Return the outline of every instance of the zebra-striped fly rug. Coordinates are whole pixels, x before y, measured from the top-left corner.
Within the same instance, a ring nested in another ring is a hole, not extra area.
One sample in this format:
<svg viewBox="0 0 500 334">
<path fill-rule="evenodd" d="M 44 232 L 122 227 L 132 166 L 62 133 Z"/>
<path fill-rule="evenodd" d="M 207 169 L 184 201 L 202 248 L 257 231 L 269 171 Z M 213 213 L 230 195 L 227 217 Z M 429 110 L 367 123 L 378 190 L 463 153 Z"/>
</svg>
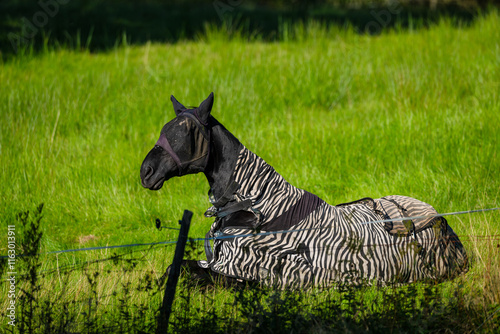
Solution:
<svg viewBox="0 0 500 334">
<path fill-rule="evenodd" d="M 177 117 L 163 127 L 158 142 L 145 159 L 141 168 L 142 186 L 158 191 L 165 181 L 172 177 L 201 172 L 205 174 L 211 187 L 210 198 L 213 205 L 204 215 L 216 218 L 207 235 L 205 246 L 207 260 L 198 262 L 199 266 L 228 277 L 259 282 L 276 287 L 330 286 L 335 283 L 406 283 L 421 280 L 439 280 L 451 278 L 468 270 L 468 261 L 466 252 L 458 237 L 443 217 L 412 219 L 408 217 L 433 215 L 437 213 L 433 206 L 406 196 L 388 196 L 377 199 L 365 198 L 354 202 L 332 206 L 315 195 L 291 185 L 266 162 L 246 148 L 210 114 L 213 103 L 213 93 L 196 109 L 187 109 L 172 96 L 172 100 Z M 365 223 L 402 217 L 402 221 Z M 212 248 L 209 238 L 215 238 Z M 276 233 L 259 233 L 255 232 L 280 232 Z"/>
<path fill-rule="evenodd" d="M 378 199 L 367 198 L 351 203 L 332 206 L 310 193 L 292 186 L 265 161 L 242 146 L 234 173 L 234 179 L 237 189 L 232 199 L 223 206 L 210 208 L 207 215 L 217 217 L 206 237 L 245 235 L 257 231 L 273 231 L 292 230 L 293 232 L 238 238 L 221 238 L 215 240 L 213 249 L 206 247 L 207 261 L 199 261 L 201 266 L 230 277 L 259 281 L 274 286 L 328 286 L 335 282 L 361 283 L 375 280 L 382 283 L 405 283 L 419 280 L 448 278 L 465 271 L 467 267 L 467 256 L 463 247 L 456 235 L 443 217 L 409 220 L 399 222 L 363 224 L 370 221 L 437 214 L 436 209 L 423 202 L 406 196 L 388 196 Z M 237 212 L 230 209 L 234 206 L 238 206 Z"/>
</svg>

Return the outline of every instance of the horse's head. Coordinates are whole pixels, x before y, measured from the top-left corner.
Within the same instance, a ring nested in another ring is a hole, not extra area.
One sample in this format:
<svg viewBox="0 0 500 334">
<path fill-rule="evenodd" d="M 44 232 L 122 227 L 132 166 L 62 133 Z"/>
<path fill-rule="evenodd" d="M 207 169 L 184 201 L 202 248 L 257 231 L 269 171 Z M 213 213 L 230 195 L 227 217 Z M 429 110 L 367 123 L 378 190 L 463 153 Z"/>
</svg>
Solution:
<svg viewBox="0 0 500 334">
<path fill-rule="evenodd" d="M 189 109 L 185 107 L 172 96 L 171 97 L 174 108 L 177 117 L 164 125 L 161 131 L 159 139 L 154 147 L 147 155 L 141 166 L 140 174 L 143 187 L 153 190 L 159 190 L 165 181 L 175 176 L 179 176 L 196 173 L 204 171 L 209 159 L 210 147 L 210 114 L 213 103 L 213 93 L 211 93 L 207 99 L 201 103 L 199 107 L 194 109 Z"/>
</svg>

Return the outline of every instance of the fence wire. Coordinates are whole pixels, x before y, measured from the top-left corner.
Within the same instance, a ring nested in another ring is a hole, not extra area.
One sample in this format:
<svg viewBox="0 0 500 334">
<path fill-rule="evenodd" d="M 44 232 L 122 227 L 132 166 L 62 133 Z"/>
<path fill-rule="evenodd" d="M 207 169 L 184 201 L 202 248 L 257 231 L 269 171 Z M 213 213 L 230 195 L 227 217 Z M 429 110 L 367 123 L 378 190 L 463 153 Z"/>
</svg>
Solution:
<svg viewBox="0 0 500 334">
<path fill-rule="evenodd" d="M 189 242 L 204 242 L 208 240 L 212 241 L 215 240 L 229 239 L 253 237 L 264 236 L 287 233 L 294 233 L 315 230 L 321 230 L 333 228 L 335 226 L 332 225 L 326 226 L 298 229 L 253 233 L 238 235 L 222 235 L 209 238 L 190 238 Z M 139 243 L 108 246 L 102 246 L 82 248 L 61 250 L 43 253 L 40 255 L 49 254 L 57 254 L 75 252 L 96 250 L 141 247 L 163 245 L 172 245 L 177 243 L 177 240 L 171 240 L 169 241 L 161 241 L 149 243 Z M 415 216 L 399 218 L 378 220 L 358 223 L 362 225 L 381 223 L 403 221 L 417 219 L 421 219 L 439 217 L 486 212 L 500 210 L 500 206 L 495 208 L 479 209 L 446 213 L 421 216 Z M 16 255 L 16 257 L 20 257 L 31 256 L 31 255 L 22 254 L 20 255 Z M 9 258 L 9 255 L 2 255 L 0 259 Z M 500 235 L 493 235 L 491 236 L 479 236 L 482 237 L 497 237 Z"/>
</svg>

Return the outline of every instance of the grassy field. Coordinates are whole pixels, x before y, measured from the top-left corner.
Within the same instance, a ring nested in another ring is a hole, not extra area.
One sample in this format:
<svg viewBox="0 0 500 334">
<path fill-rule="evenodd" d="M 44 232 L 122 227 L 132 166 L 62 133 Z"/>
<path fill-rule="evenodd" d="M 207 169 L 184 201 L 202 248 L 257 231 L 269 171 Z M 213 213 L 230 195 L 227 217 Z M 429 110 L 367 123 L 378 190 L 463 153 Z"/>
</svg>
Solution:
<svg viewBox="0 0 500 334">
<path fill-rule="evenodd" d="M 158 193 L 143 189 L 140 184 L 139 170 L 142 160 L 155 143 L 162 125 L 174 116 L 169 98 L 172 93 L 185 105 L 196 105 L 212 91 L 216 92 L 213 115 L 250 149 L 265 159 L 292 184 L 316 194 L 331 204 L 346 202 L 368 196 L 375 198 L 391 194 L 408 195 L 431 204 L 440 212 L 500 206 L 500 16 L 493 12 L 468 27 L 459 27 L 445 20 L 427 30 L 388 30 L 377 36 L 360 35 L 349 29 L 329 28 L 313 23 L 281 28 L 281 42 L 268 43 L 255 36 L 250 37 L 210 27 L 196 41 L 138 46 L 122 45 L 111 52 L 94 54 L 84 50 L 49 50 L 37 55 L 27 53 L 0 65 L 0 167 L 1 256 L 7 253 L 7 224 L 19 226 L 17 214 L 44 202 L 41 252 L 72 248 L 152 242 L 176 239 L 176 231 L 160 232 L 153 227 L 155 219 L 160 218 L 165 226 L 176 226 L 185 208 L 195 212 L 189 237 L 203 237 L 213 220 L 202 217 L 209 204 L 207 196 L 208 185 L 203 174 L 171 179 Z M 500 304 L 499 242 L 500 214 L 496 212 L 452 217 L 447 220 L 464 242 L 474 261 L 470 272 L 462 279 L 471 303 L 493 306 Z M 128 276 L 132 281 L 146 270 L 156 277 L 160 276 L 173 255 L 173 246 L 153 251 L 141 250 L 140 270 Z M 42 269 L 110 256 L 111 250 L 43 257 Z M 116 280 L 128 275 L 102 269 L 98 289 L 103 295 Z M 87 285 L 85 278 L 72 277 L 71 298 Z M 224 309 L 226 291 L 216 291 L 213 304 Z M 2 304 L 7 303 L 5 285 L 0 288 Z M 57 277 L 51 277 L 46 285 L 58 286 Z M 474 236 L 495 236 L 484 239 Z"/>
</svg>

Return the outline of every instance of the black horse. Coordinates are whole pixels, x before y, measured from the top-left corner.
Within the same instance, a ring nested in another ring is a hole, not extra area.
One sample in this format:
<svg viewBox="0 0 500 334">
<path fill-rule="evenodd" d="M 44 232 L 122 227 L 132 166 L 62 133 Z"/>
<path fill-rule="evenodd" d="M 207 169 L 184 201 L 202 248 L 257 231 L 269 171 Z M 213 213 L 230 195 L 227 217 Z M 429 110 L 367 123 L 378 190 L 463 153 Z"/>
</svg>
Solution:
<svg viewBox="0 0 500 334">
<path fill-rule="evenodd" d="M 153 190 L 159 190 L 165 181 L 173 177 L 202 172 L 206 175 L 208 181 L 213 194 L 217 198 L 222 196 L 230 180 L 237 161 L 241 143 L 214 118 L 210 114 L 213 104 L 214 96 L 212 92 L 209 97 L 197 108 L 189 110 L 175 99 L 172 94 L 171 98 L 176 116 L 183 115 L 169 122 L 162 128 L 160 138 L 154 147 L 147 155 L 141 167 L 140 175 L 143 187 Z M 182 269 L 189 272 L 195 279 L 203 284 L 218 282 L 224 285 L 235 285 L 241 283 L 241 280 L 234 279 L 211 271 L 198 265 L 197 261 L 183 260 Z"/>
<path fill-rule="evenodd" d="M 211 115 L 214 98 L 212 93 L 198 108 L 188 109 L 171 96 L 176 117 L 165 125 L 156 144 L 146 157 L 141 167 L 142 186 L 157 191 L 171 177 L 203 172 L 210 185 L 210 200 L 213 205 L 204 215 L 216 218 L 207 236 L 215 238 L 213 250 L 209 242 L 205 243 L 207 261 L 185 262 L 200 278 L 207 278 L 210 273 L 222 274 L 225 280 L 230 279 L 261 282 L 268 285 L 279 286 L 331 285 L 336 282 L 354 282 L 376 280 L 380 282 L 410 282 L 426 279 L 447 279 L 467 270 L 467 255 L 458 238 L 444 218 L 436 216 L 436 210 L 431 206 L 415 199 L 403 196 L 388 196 L 378 199 L 365 198 L 351 203 L 332 206 L 310 193 L 291 185 L 263 160 L 247 149 Z M 399 221 L 371 223 L 376 220 L 399 219 Z M 426 216 L 417 220 L 407 217 Z M 243 237 L 251 233 L 253 237 Z"/>
</svg>

